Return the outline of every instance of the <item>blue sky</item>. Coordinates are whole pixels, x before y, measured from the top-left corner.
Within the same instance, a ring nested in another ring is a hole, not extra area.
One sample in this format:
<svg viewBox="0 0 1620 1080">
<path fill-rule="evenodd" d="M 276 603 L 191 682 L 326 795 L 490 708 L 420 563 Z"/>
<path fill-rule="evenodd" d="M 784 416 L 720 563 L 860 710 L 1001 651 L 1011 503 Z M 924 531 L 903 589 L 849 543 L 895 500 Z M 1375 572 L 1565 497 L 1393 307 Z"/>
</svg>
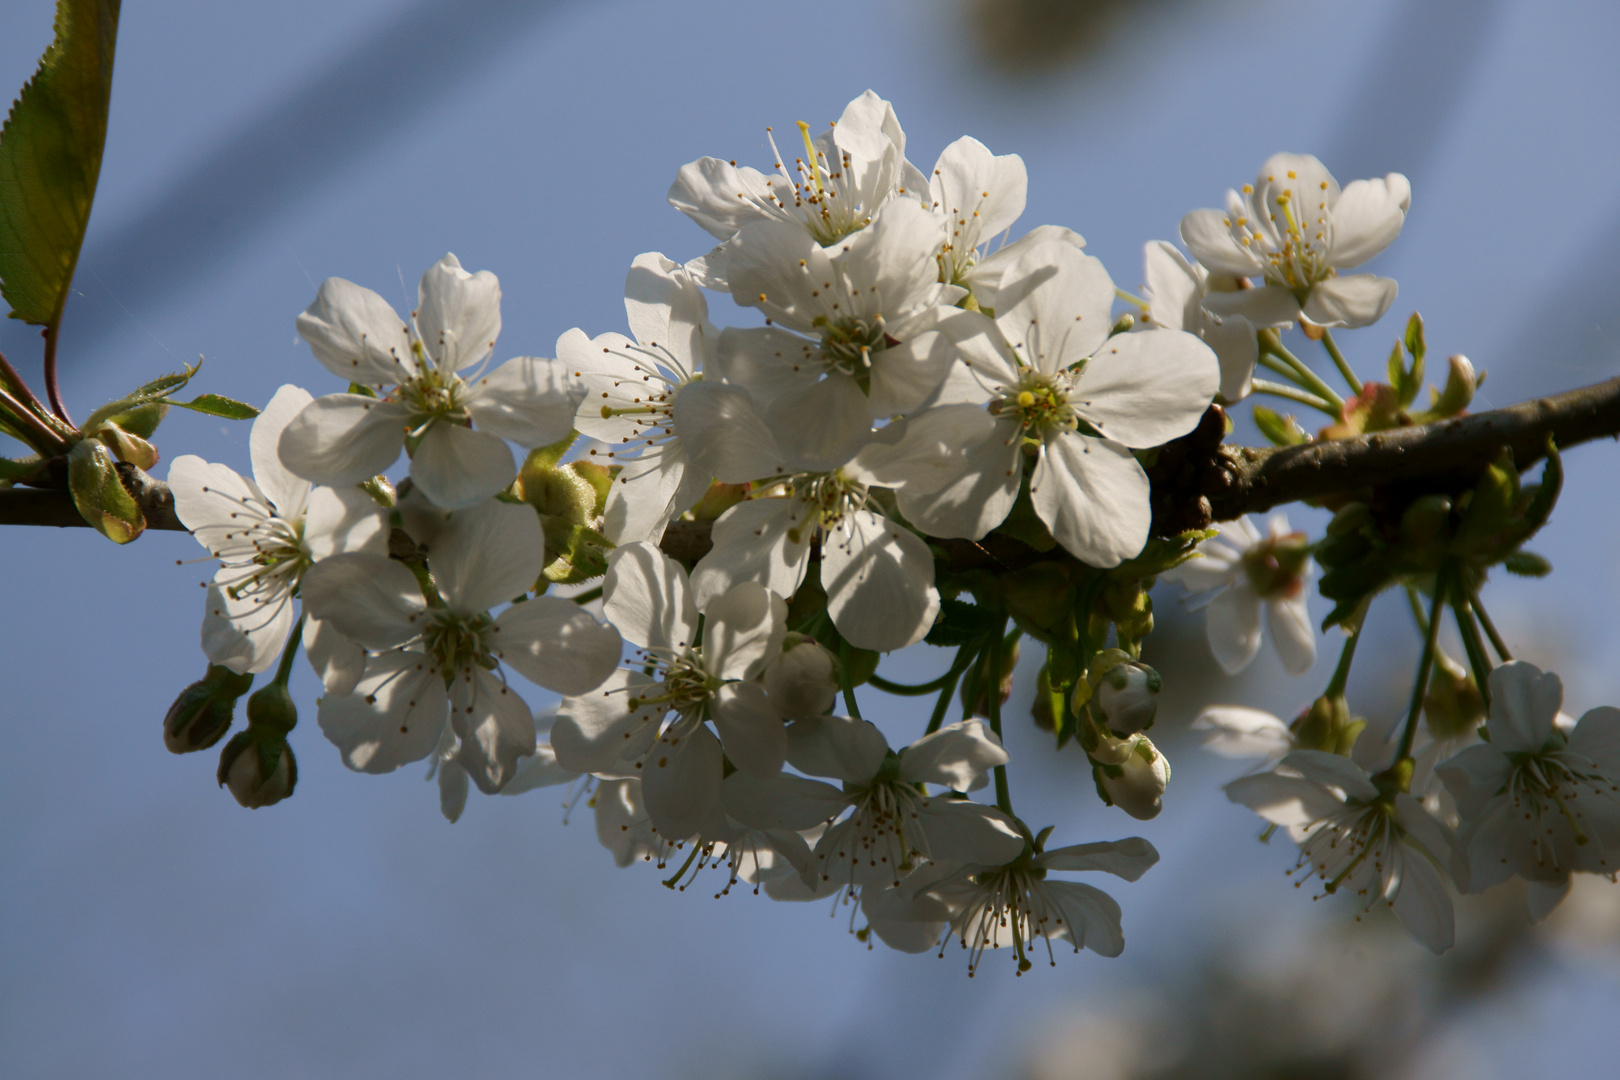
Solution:
<svg viewBox="0 0 1620 1080">
<path fill-rule="evenodd" d="M 283 382 L 333 390 L 292 329 L 322 277 L 347 276 L 408 307 L 419 273 L 446 250 L 503 281 L 503 355 L 550 355 L 560 332 L 622 329 L 622 276 L 637 252 L 700 255 L 709 239 L 663 201 L 678 166 L 705 153 L 768 166 L 764 126 L 827 122 L 868 85 L 893 101 L 920 165 L 964 132 L 1029 163 L 1031 198 L 1023 221 L 1076 227 L 1125 288 L 1140 281 L 1140 250 L 1282 149 L 1319 154 L 1342 181 L 1400 169 L 1415 186 L 1406 232 L 1374 268 L 1402 283 L 1393 318 L 1421 309 L 1435 353 L 1464 352 L 1490 373 L 1481 404 L 1501 404 L 1610 377 L 1620 370 L 1620 278 L 1611 256 L 1620 228 L 1620 70 L 1611 61 L 1620 15 L 1601 0 L 1453 5 L 1434 0 L 1145 4 L 1087 61 L 1057 74 L 1016 79 L 977 60 L 952 0 L 829 1 L 804 10 L 706 3 L 335 0 L 236 5 L 156 0 L 124 9 L 106 163 L 62 343 L 63 390 L 74 413 L 204 354 L 199 388 L 262 403 Z M 1143 826 L 1097 804 L 1072 754 L 1056 756 L 1027 724 L 1010 730 L 1021 814 L 1054 823 L 1065 842 L 1146 835 L 1165 858 L 1141 883 L 1108 885 L 1126 910 L 1126 957 L 1069 956 L 1018 981 L 994 963 L 970 983 L 959 960 L 868 952 L 846 933 L 848 914 L 745 896 L 671 895 L 645 866 L 616 871 L 581 810 L 566 827 L 557 791 L 474 801 L 451 827 L 415 767 L 381 779 L 348 773 L 314 725 L 314 679 L 298 670 L 300 791 L 288 804 L 249 814 L 214 787 L 212 754 L 172 757 L 160 745 L 162 711 L 204 665 L 196 644 L 204 566 L 175 566 L 199 551 L 185 535 L 155 535 L 118 550 L 86 531 L 8 529 L 0 539 L 6 580 L 0 773 L 0 1062 L 25 1077 L 571 1075 L 866 1077 L 896 1072 L 959 1078 L 1011 1074 L 1047 1020 L 1170 978 L 1209 938 L 1238 929 L 1310 933 L 1311 911 L 1281 877 L 1292 855 L 1253 843 L 1254 821 L 1215 790 L 1232 766 L 1182 747 L 1165 815 Z M 1571 452 L 1565 501 L 1536 547 L 1558 568 L 1549 583 L 1494 582 L 1486 598 L 1525 653 L 1564 672 L 1570 712 L 1620 700 L 1611 444 Z M 1504 1076 L 1521 1060 L 1590 1065 L 1603 1043 L 1570 1018 L 1612 1016 L 1620 994 L 1612 967 L 1565 959 L 1538 973 L 1534 1000 L 1568 1002 L 1557 1014 L 1512 997 L 1467 1028 Z M 177 414 L 162 429 L 162 449 L 246 467 L 247 426 Z M 1410 623 L 1391 602 L 1353 695 L 1382 704 L 1413 655 Z M 20 86 L 49 37 L 48 4 L 15 0 L 0 38 L 0 84 Z M 1291 712 L 1325 679 L 1288 680 L 1266 659 L 1250 678 L 1213 685 L 1208 695 Z M 1394 321 L 1346 340 L 1364 375 L 1380 371 Z M 26 374 L 38 369 L 34 334 L 8 323 L 0 348 Z M 937 670 L 943 659 L 922 649 L 890 661 L 899 673 Z M 902 742 L 921 729 L 904 706 L 879 719 Z"/>
</svg>

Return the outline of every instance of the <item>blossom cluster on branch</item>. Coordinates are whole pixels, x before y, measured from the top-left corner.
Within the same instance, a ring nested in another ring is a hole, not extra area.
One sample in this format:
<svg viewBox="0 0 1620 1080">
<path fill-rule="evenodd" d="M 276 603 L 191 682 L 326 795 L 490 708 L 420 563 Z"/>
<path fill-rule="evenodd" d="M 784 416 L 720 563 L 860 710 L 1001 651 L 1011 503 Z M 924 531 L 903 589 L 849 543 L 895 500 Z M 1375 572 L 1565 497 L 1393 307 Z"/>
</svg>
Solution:
<svg viewBox="0 0 1620 1080">
<path fill-rule="evenodd" d="M 1524 483 L 1510 449 L 1466 482 L 1340 492 L 1324 536 L 1241 520 L 1176 532 L 1175 478 L 1212 468 L 1232 407 L 1253 395 L 1320 412 L 1324 427 L 1254 404 L 1255 425 L 1280 448 L 1390 431 L 1463 414 L 1482 375 L 1456 355 L 1424 408 L 1426 342 L 1420 318 L 1409 319 L 1380 381 L 1362 381 L 1332 333 L 1376 324 L 1396 300 L 1395 281 L 1360 271 L 1401 233 L 1412 192 L 1401 174 L 1340 185 L 1315 157 L 1278 153 L 1224 207 L 1186 214 L 1180 240 L 1145 244 L 1142 296 L 1123 289 L 1070 228 L 1020 225 L 1028 183 L 1023 162 L 964 136 L 920 170 L 890 104 L 868 90 L 819 136 L 804 124 L 764 170 L 708 156 L 679 168 L 668 201 L 711 235 L 712 249 L 683 261 L 648 252 L 633 259 L 625 283 L 626 332 L 568 330 L 550 358 L 494 359 L 502 323 L 499 281 L 447 255 L 422 275 L 416 308 L 403 316 L 367 287 L 329 278 L 296 325 L 340 390 L 318 397 L 284 385 L 253 422 L 251 478 L 188 454 L 168 468 L 176 515 L 220 565 L 207 589 L 201 641 L 210 666 L 164 719 L 170 750 L 203 750 L 223 740 L 255 676 L 275 670 L 222 753 L 217 777 L 244 806 L 270 806 L 295 790 L 291 661 L 300 647 L 323 684 L 317 722 L 350 769 L 382 774 L 425 759 L 452 822 L 469 797 L 571 784 L 617 863 L 677 864 L 666 884 L 684 889 L 707 866 L 778 899 L 847 902 L 860 936 L 916 953 L 956 940 L 975 971 L 985 950 L 1009 948 L 1021 972 L 1040 941 L 1115 956 L 1124 948 L 1121 908 L 1108 893 L 1053 873 L 1103 871 L 1134 882 L 1159 858 L 1140 836 L 1057 845 L 1015 811 L 1001 715 L 1023 641 L 1042 649 L 1034 722 L 1085 755 L 1101 803 L 1142 820 L 1160 813 L 1172 770 L 1150 736 L 1163 679 L 1141 659 L 1158 578 L 1180 583 L 1206 609 L 1209 647 L 1229 674 L 1251 663 L 1268 634 L 1289 673 L 1308 673 L 1319 648 L 1305 598 L 1314 580 L 1345 643 L 1327 689 L 1291 723 L 1239 706 L 1211 706 L 1197 720 L 1215 751 L 1267 761 L 1226 790 L 1300 845 L 1300 869 L 1393 915 L 1436 952 L 1453 943 L 1452 896 L 1523 876 L 1538 918 L 1558 902 L 1574 872 L 1614 876 L 1620 845 L 1620 711 L 1600 708 L 1562 724 L 1558 678 L 1515 660 L 1479 601 L 1489 571 L 1547 572 L 1522 546 L 1545 522 L 1559 491 L 1556 446 L 1539 485 Z M 1345 686 L 1368 607 L 1383 593 L 1406 594 L 1425 639 L 1405 722 L 1370 724 L 1350 710 Z M 157 458 L 132 418 L 167 406 L 168 382 L 97 414 L 91 458 L 146 468 Z M 862 718 L 856 688 L 937 697 L 926 729 L 901 735 Z M 913 687 L 877 674 L 880 655 L 923 642 L 955 651 L 945 675 Z M 659 541 L 678 522 L 709 522 L 707 553 L 678 560 Z M 1342 393 L 1283 343 L 1285 333 L 1321 347 L 1348 391 Z M 1465 666 L 1441 649 L 1438 630 L 1449 611 L 1468 652 Z M 102 522 L 108 535 L 129 540 L 138 511 Z M 710 322 L 716 297 L 731 298 L 736 324 Z M 966 542 L 987 558 L 965 567 L 947 553 Z M 562 696 L 537 712 L 525 682 Z M 996 544 L 1020 545 L 1016 566 L 995 556 Z M 389 482 L 403 451 L 409 478 Z"/>
</svg>

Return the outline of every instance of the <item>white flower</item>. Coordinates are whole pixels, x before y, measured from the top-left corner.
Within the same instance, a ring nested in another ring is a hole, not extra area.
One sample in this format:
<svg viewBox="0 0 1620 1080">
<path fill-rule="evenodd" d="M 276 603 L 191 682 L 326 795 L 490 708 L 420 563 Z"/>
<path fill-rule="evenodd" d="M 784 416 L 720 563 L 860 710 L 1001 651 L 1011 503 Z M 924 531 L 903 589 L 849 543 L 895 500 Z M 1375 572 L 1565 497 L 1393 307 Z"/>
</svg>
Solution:
<svg viewBox="0 0 1620 1080">
<path fill-rule="evenodd" d="M 339 278 L 327 278 L 310 307 L 298 319 L 298 329 L 324 367 L 351 384 L 376 388 L 381 397 L 350 393 L 328 395 L 312 402 L 286 427 L 279 450 L 289 470 L 318 483 L 349 486 L 382 472 L 395 462 L 403 445 L 411 452 L 413 481 L 433 503 L 447 509 L 467 508 L 503 489 L 516 473 L 507 438 L 524 446 L 548 445 L 567 435 L 583 392 L 556 362 L 522 356 L 487 373 L 459 374 L 488 358 L 500 329 L 500 288 L 494 273 L 467 274 L 453 255 L 447 255 L 422 275 L 417 308 L 408 327 L 379 294 Z"/>
<path fill-rule="evenodd" d="M 839 121 L 811 143 L 808 126 L 800 122 L 799 132 L 810 160 L 797 157 L 791 171 L 767 128 L 777 176 L 707 156 L 682 167 L 668 193 L 668 201 L 721 241 L 730 241 L 743 227 L 758 220 L 789 223 L 822 244 L 830 244 L 865 226 L 881 206 L 893 197 L 908 192 L 920 198 L 927 188 L 926 179 L 905 158 L 905 136 L 890 104 L 869 90 L 848 104 Z M 702 285 L 725 290 L 731 245 L 723 244 L 690 267 Z"/>
<path fill-rule="evenodd" d="M 651 543 L 641 542 L 620 547 L 611 554 L 604 589 L 604 614 L 640 652 L 635 670 L 619 669 L 596 691 L 564 699 L 552 737 L 561 766 L 575 771 L 640 776 L 647 809 L 660 834 L 677 841 L 704 830 L 720 817 L 723 756 L 743 772 L 761 777 L 775 775 L 782 766 L 787 738 L 782 719 L 763 688 L 753 681 L 780 651 L 785 633 L 786 602 L 755 583 L 740 583 L 705 606 L 700 635 L 699 610 L 683 569 Z M 718 737 L 705 725 L 712 720 Z"/>
<path fill-rule="evenodd" d="M 864 230 L 825 248 L 796 227 L 778 222 L 753 223 L 739 232 L 729 266 L 733 296 L 739 304 L 758 307 L 770 324 L 760 328 L 727 328 L 721 335 L 710 375 L 747 388 L 759 404 L 767 423 L 784 447 L 826 469 L 843 463 L 867 440 L 873 421 L 917 409 L 945 378 L 953 356 L 952 343 L 939 327 L 965 314 L 952 306 L 964 291 L 938 281 L 939 228 L 935 217 L 914 201 L 889 202 Z"/>
<path fill-rule="evenodd" d="M 1025 208 L 1027 196 L 1027 168 L 1017 154 L 997 156 L 976 139 L 965 136 L 950 144 L 938 158 L 929 181 L 930 204 L 944 228 L 946 239 L 940 255 L 942 281 L 972 288 L 976 268 L 986 257 L 986 246 L 994 237 L 1007 231 Z"/>
<path fill-rule="evenodd" d="M 275 452 L 283 428 L 312 398 L 306 391 L 288 384 L 279 389 L 253 424 L 249 443 L 255 478 L 246 479 L 227 467 L 187 454 L 174 460 L 168 476 L 177 515 L 198 540 L 221 564 L 209 589 L 202 633 L 203 649 L 211 661 L 239 672 L 265 672 L 276 662 L 294 625 L 293 597 L 305 573 L 316 560 L 340 551 L 363 551 L 380 555 L 386 551 L 386 524 L 378 504 L 359 488 L 317 488 L 287 471 Z M 305 637 L 330 641 L 333 636 L 312 622 Z"/>
<path fill-rule="evenodd" d="M 691 464 L 689 452 L 673 423 L 676 397 L 697 384 L 697 393 L 723 394 L 737 389 L 699 385 L 700 370 L 719 332 L 708 321 L 707 301 L 687 271 L 657 253 L 638 255 L 626 278 L 625 305 L 634 339 L 610 332 L 588 340 L 578 328 L 566 332 L 557 343 L 558 358 L 587 389 L 574 424 L 584 434 L 614 447 L 604 455 L 623 467 L 614 483 L 605 508 L 605 533 L 616 543 L 658 539 L 670 519 L 685 511 L 706 494 L 711 477 Z"/>
<path fill-rule="evenodd" d="M 1028 443 L 1035 457 L 1029 488 L 1035 509 L 1055 537 L 1071 554 L 1096 567 L 1111 567 L 1141 552 L 1151 520 L 1149 480 L 1129 448 L 1158 446 L 1193 429 L 1209 405 L 1219 382 L 1219 366 L 1211 350 L 1191 334 L 1167 330 L 1109 336 L 1114 287 L 1101 263 L 1060 238 L 1025 247 L 994 288 L 981 288 L 980 302 L 996 311 L 994 325 L 974 315 L 983 332 L 958 341 L 965 363 L 949 378 L 938 400 L 984 404 L 995 424 L 992 434 L 967 452 L 966 467 L 947 483 L 928 490 L 900 490 L 898 504 L 907 518 L 932 535 L 978 539 L 1003 521 L 1018 496 Z"/>
<path fill-rule="evenodd" d="M 430 606 L 413 572 L 397 561 L 364 554 L 343 554 L 322 561 L 306 575 L 302 594 L 310 612 L 329 621 L 341 634 L 375 652 L 352 695 L 327 695 L 320 702 L 319 724 L 353 770 L 382 773 L 427 756 L 440 745 L 447 717 L 460 744 L 459 761 L 482 791 L 497 792 L 513 775 L 519 758 L 536 752 L 535 727 L 531 710 L 497 672 L 500 660 L 543 687 L 562 693 L 580 693 L 603 682 L 617 664 L 621 649 L 619 634 L 567 599 L 544 596 L 513 604 L 493 618 L 489 610 L 527 593 L 544 565 L 543 534 L 532 507 L 490 501 L 453 515 L 432 543 L 429 564 L 437 596 Z"/>
<path fill-rule="evenodd" d="M 1038 843 L 1027 846 L 1021 855 L 998 864 L 938 865 L 921 870 L 901 887 L 900 893 L 938 898 L 951 910 L 950 929 L 969 953 L 969 975 L 975 974 L 985 949 L 1013 948 L 1018 975 L 1032 967 L 1026 954 L 1038 939 L 1045 939 L 1052 966 L 1051 940 L 1068 940 L 1077 954 L 1084 947 L 1108 958 L 1120 955 L 1125 945 L 1119 905 L 1106 893 L 1090 885 L 1051 878 L 1051 872 L 1106 872 L 1134 882 L 1158 861 L 1160 855 L 1146 839 L 1130 838 L 1121 841 L 1084 844 L 1044 851 Z"/>
<path fill-rule="evenodd" d="M 1189 262 L 1170 242 L 1152 241 L 1144 247 L 1145 289 L 1149 305 L 1141 327 L 1155 327 L 1186 331 L 1199 337 L 1214 350 L 1221 366 L 1220 399 L 1229 404 L 1242 400 L 1250 394 L 1253 373 L 1259 355 L 1255 326 L 1240 314 L 1216 315 L 1205 307 L 1205 298 L 1213 293 L 1237 292 L 1241 279 L 1229 274 L 1211 273 L 1201 265 Z"/>
<path fill-rule="evenodd" d="M 1244 777 L 1225 785 L 1229 799 L 1249 807 L 1268 821 L 1287 828 L 1301 850 L 1301 863 L 1308 863 L 1320 877 L 1328 894 L 1344 890 L 1364 901 L 1364 911 L 1383 900 L 1412 937 L 1437 954 L 1451 947 L 1455 938 L 1453 905 L 1436 864 L 1449 868 L 1455 877 L 1466 879 L 1461 853 L 1449 830 L 1429 815 L 1418 800 L 1404 791 L 1381 791 L 1360 767 L 1348 759 L 1320 751 L 1296 750 L 1284 757 L 1274 771 Z"/>
<path fill-rule="evenodd" d="M 920 794 L 918 784 L 933 784 L 956 791 L 974 790 L 986 784 L 989 770 L 1009 760 L 998 739 L 976 719 L 948 726 L 893 754 L 878 729 L 867 721 L 828 717 L 795 723 L 789 733 L 788 760 L 799 771 L 842 781 L 842 787 L 783 773 L 765 780 L 738 771 L 724 782 L 724 805 L 729 816 L 752 828 L 804 832 L 825 824 L 802 882 L 817 896 L 895 886 L 923 859 L 997 863 L 1013 858 L 1025 841 L 1001 811 L 969 801 Z"/>
<path fill-rule="evenodd" d="M 1312 571 L 1305 534 L 1290 531 L 1286 517 L 1274 515 L 1268 523 L 1268 534 L 1262 535 L 1246 517 L 1217 525 L 1218 535 L 1199 543 L 1196 556 L 1160 576 L 1167 580 L 1181 583 L 1206 611 L 1206 634 L 1212 653 L 1228 675 L 1243 671 L 1257 655 L 1262 639 L 1261 618 L 1263 610 L 1284 669 L 1295 675 L 1306 673 L 1316 661 L 1314 630 L 1308 612 L 1305 585 Z"/>
<path fill-rule="evenodd" d="M 1150 820 L 1162 811 L 1162 798 L 1171 777 L 1170 763 L 1145 735 L 1138 733 L 1119 740 L 1106 734 L 1099 735 L 1099 746 L 1087 752 L 1098 764 L 1094 770 L 1097 781 L 1114 805 L 1138 820 Z"/>
<path fill-rule="evenodd" d="M 1483 729 L 1490 741 L 1468 747 L 1435 769 L 1455 799 L 1462 821 L 1458 836 L 1467 849 L 1470 874 L 1458 882 L 1465 892 L 1479 892 L 1515 874 L 1532 882 L 1561 887 L 1571 871 L 1613 875 L 1620 867 L 1620 710 L 1605 706 L 1586 712 L 1568 735 L 1555 724 L 1564 691 L 1558 676 L 1523 662 L 1509 662 L 1490 672 L 1490 715 Z"/>
<path fill-rule="evenodd" d="M 533 755 L 521 758 L 513 775 L 500 789 L 500 795 L 513 796 L 542 788 L 571 783 L 579 779 L 580 774 L 564 769 L 557 764 L 554 751 L 549 742 L 549 732 L 555 718 L 555 707 L 538 711 L 534 717 L 536 745 Z M 464 809 L 469 791 L 468 773 L 461 761 L 461 740 L 452 727 L 446 725 L 429 768 L 428 779 L 437 779 L 442 815 L 452 823 L 458 821 Z"/>
<path fill-rule="evenodd" d="M 1181 235 L 1189 250 L 1212 273 L 1264 278 L 1261 288 L 1206 295 L 1203 304 L 1217 315 L 1238 314 L 1260 327 L 1281 326 L 1302 315 L 1316 325 L 1358 327 L 1375 323 L 1395 300 L 1396 282 L 1365 273 L 1340 277 L 1338 271 L 1359 266 L 1383 251 L 1400 232 L 1412 194 L 1407 177 L 1394 172 L 1381 179 L 1355 181 L 1342 190 L 1320 161 L 1310 155 L 1276 154 L 1263 165 L 1255 184 L 1227 194 L 1227 210 L 1198 209 L 1183 217 Z"/>
</svg>

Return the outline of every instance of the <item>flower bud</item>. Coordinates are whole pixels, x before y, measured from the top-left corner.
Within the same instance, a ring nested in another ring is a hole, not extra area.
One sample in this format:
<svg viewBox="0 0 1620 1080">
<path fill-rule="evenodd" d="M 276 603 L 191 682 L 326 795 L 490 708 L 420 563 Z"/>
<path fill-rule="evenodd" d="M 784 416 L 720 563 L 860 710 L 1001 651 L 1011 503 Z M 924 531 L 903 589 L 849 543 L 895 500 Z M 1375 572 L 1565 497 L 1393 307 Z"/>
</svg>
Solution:
<svg viewBox="0 0 1620 1080">
<path fill-rule="evenodd" d="M 1434 667 L 1423 705 L 1425 723 L 1430 735 L 1436 739 L 1457 738 L 1472 732 L 1486 719 L 1487 710 L 1481 693 L 1470 673 L 1458 662 L 1441 650 L 1436 650 Z"/>
<path fill-rule="evenodd" d="M 1464 411 L 1471 402 L 1480 381 L 1470 361 L 1462 354 L 1449 357 L 1449 368 L 1446 383 L 1442 390 L 1434 393 L 1430 408 L 1425 417 L 1437 419 L 1454 416 Z"/>
<path fill-rule="evenodd" d="M 239 674 L 219 665 L 211 665 L 204 679 L 185 688 L 170 707 L 164 719 L 164 739 L 167 749 L 176 754 L 206 749 L 217 743 L 232 725 L 236 700 L 252 686 L 252 674 Z"/>
<path fill-rule="evenodd" d="M 1365 720 L 1352 717 L 1346 699 L 1341 695 L 1319 697 L 1291 723 L 1290 730 L 1294 736 L 1294 748 L 1318 750 L 1347 756 L 1360 733 L 1366 726 Z"/>
<path fill-rule="evenodd" d="M 1138 820 L 1147 820 L 1156 817 L 1162 809 L 1162 798 L 1171 775 L 1169 763 L 1146 736 L 1138 734 L 1125 739 L 1112 739 L 1105 735 L 1091 755 L 1098 763 L 1093 769 L 1097 784 L 1107 800 Z"/>
<path fill-rule="evenodd" d="M 293 793 L 297 780 L 297 767 L 293 752 L 282 734 L 263 728 L 251 728 L 246 732 L 240 733 L 231 740 L 222 754 L 217 776 L 220 786 L 228 786 L 233 796 L 243 808 L 254 809 L 275 804 Z"/>
<path fill-rule="evenodd" d="M 991 671 L 991 659 L 988 650 L 977 663 L 978 668 L 977 695 L 969 707 L 973 716 L 990 716 L 989 682 Z M 1001 674 L 998 705 L 1004 706 L 1011 696 L 1015 669 L 1020 657 L 1019 643 L 1015 642 L 1011 647 L 1006 649 L 1001 658 Z M 964 680 L 962 699 L 965 705 L 968 680 Z"/>
<path fill-rule="evenodd" d="M 808 719 L 828 714 L 833 706 L 840 683 L 840 671 L 837 659 L 831 652 L 808 635 L 790 632 L 785 639 L 782 652 L 763 674 L 762 681 L 765 690 L 781 716 L 786 719 Z"/>
<path fill-rule="evenodd" d="M 247 717 L 251 729 L 262 729 L 265 733 L 283 736 L 294 728 L 297 722 L 297 711 L 291 696 L 284 684 L 275 682 L 263 687 L 249 698 L 247 706 Z"/>
<path fill-rule="evenodd" d="M 1124 736 L 1140 732 L 1151 726 L 1156 716 L 1157 699 L 1162 687 L 1162 679 L 1153 667 L 1133 661 L 1115 666 L 1104 674 L 1096 689 L 1094 707 L 1107 727 L 1117 735 Z"/>
</svg>

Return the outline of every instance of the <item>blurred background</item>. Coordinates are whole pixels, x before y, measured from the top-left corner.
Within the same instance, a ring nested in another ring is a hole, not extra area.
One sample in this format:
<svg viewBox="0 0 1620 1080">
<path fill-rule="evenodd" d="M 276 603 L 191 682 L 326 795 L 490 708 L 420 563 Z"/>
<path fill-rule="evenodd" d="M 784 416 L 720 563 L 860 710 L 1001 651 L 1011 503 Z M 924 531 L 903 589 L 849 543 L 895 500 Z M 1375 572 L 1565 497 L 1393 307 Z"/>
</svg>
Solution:
<svg viewBox="0 0 1620 1080">
<path fill-rule="evenodd" d="M 452 827 L 417 766 L 383 778 L 348 773 L 314 724 L 315 681 L 300 664 L 299 792 L 283 806 L 247 813 L 214 785 L 214 754 L 173 757 L 161 747 L 160 717 L 204 665 L 196 644 L 204 568 L 188 536 L 156 533 L 118 550 L 88 530 L 9 529 L 0 534 L 6 581 L 0 644 L 0 1071 L 12 1077 L 628 1076 L 753 1078 L 1496 1077 L 1613 1075 L 1612 1020 L 1620 1006 L 1620 890 L 1599 880 L 1532 933 L 1509 886 L 1460 905 L 1460 945 L 1438 962 L 1392 925 L 1288 886 L 1292 844 L 1258 844 L 1258 820 L 1218 791 L 1240 769 L 1179 734 L 1200 702 L 1246 703 L 1291 716 L 1321 690 L 1339 643 L 1325 639 L 1316 673 L 1290 680 L 1267 651 L 1242 679 L 1226 680 L 1207 658 L 1201 625 L 1164 589 L 1148 654 L 1170 684 L 1154 735 L 1176 767 L 1163 816 L 1141 824 L 1099 804 L 1080 753 L 1057 753 L 1026 718 L 1037 658 L 1026 648 L 1007 730 L 1019 813 L 1063 844 L 1143 834 L 1165 857 L 1140 883 L 1101 882 L 1124 906 L 1128 948 L 1120 960 L 1064 954 L 1018 979 L 998 955 L 970 982 L 962 959 L 867 951 L 840 910 L 662 887 L 652 867 L 616 871 L 582 809 L 565 825 L 560 789 L 473 802 Z M 367 284 L 408 310 L 419 273 L 446 250 L 502 279 L 502 355 L 550 355 L 561 331 L 623 329 L 622 276 L 637 252 L 701 255 L 712 241 L 663 201 L 678 166 L 706 153 L 768 167 L 764 126 L 827 122 L 869 85 L 893 101 L 919 166 L 964 132 L 1029 163 L 1029 207 L 1015 232 L 1045 221 L 1076 227 L 1122 287 L 1137 287 L 1144 241 L 1174 237 L 1183 212 L 1218 202 L 1278 149 L 1318 154 L 1342 181 L 1403 170 L 1416 192 L 1404 236 L 1371 267 L 1402 284 L 1388 319 L 1343 341 L 1364 376 L 1376 376 L 1408 311 L 1423 311 L 1433 354 L 1465 353 L 1489 374 L 1478 408 L 1599 381 L 1620 371 L 1619 9 L 1601 0 L 829 0 L 799 10 L 726 0 L 292 0 L 252 5 L 153 0 L 124 6 L 106 164 L 61 343 L 64 394 L 74 414 L 203 354 L 198 387 L 262 404 L 281 382 L 335 389 L 296 338 L 292 321 L 329 274 Z M 1493 581 L 1484 597 L 1518 654 L 1562 672 L 1570 714 L 1620 700 L 1614 446 L 1572 451 L 1564 500 L 1535 547 L 1556 566 L 1548 582 Z M 1418 641 L 1403 602 L 1381 601 L 1350 687 L 1353 708 L 1386 723 L 1406 696 Z M 0 37 L 0 89 L 20 87 L 51 35 L 48 0 L 7 0 Z M 176 412 L 159 434 L 167 457 L 189 452 L 246 469 L 248 426 Z M 901 745 L 922 731 L 917 709 L 866 693 L 867 712 Z M 886 662 L 891 678 L 928 678 L 947 657 L 922 645 Z M 36 379 L 38 336 L 8 321 L 0 350 Z"/>
</svg>

